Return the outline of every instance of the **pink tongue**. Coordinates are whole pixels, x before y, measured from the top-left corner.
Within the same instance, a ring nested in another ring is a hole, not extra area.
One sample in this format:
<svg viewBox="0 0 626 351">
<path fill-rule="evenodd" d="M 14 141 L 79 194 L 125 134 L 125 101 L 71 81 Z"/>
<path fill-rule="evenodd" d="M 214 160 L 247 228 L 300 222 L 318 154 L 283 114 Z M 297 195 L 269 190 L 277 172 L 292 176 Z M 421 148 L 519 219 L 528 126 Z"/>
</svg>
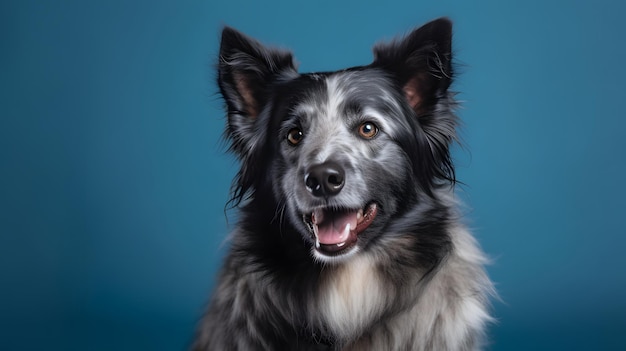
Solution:
<svg viewBox="0 0 626 351">
<path fill-rule="evenodd" d="M 323 222 L 318 224 L 317 236 L 320 243 L 328 245 L 331 244 L 339 244 L 348 240 L 350 236 L 350 230 L 355 230 L 357 223 L 357 211 L 352 212 L 332 213 L 325 213 L 324 215 Z"/>
</svg>

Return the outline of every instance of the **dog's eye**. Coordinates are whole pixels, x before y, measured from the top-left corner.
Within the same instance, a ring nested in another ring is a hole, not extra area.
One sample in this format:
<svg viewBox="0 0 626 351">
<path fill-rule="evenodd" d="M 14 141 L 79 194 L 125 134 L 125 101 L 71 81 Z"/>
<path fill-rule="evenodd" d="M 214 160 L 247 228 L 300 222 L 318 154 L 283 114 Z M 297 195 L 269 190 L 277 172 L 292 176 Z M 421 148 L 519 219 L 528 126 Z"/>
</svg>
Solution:
<svg viewBox="0 0 626 351">
<path fill-rule="evenodd" d="M 378 134 L 379 129 L 378 128 L 374 123 L 370 122 L 364 122 L 359 126 L 358 131 L 359 135 L 364 138 L 366 139 L 370 139 L 374 137 Z"/>
<path fill-rule="evenodd" d="M 303 138 L 303 133 L 300 129 L 296 128 L 293 128 L 288 132 L 287 137 L 288 142 L 292 145 L 297 145 Z"/>
</svg>

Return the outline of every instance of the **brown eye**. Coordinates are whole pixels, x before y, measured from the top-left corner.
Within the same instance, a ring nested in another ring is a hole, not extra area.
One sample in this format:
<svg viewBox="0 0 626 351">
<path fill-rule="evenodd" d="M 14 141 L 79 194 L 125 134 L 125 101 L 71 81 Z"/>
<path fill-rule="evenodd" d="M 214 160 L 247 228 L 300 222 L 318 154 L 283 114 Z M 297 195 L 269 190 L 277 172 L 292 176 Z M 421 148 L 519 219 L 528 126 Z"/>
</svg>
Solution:
<svg viewBox="0 0 626 351">
<path fill-rule="evenodd" d="M 287 135 L 287 139 L 290 144 L 295 146 L 296 145 L 303 139 L 303 133 L 300 129 L 296 128 L 294 128 L 289 131 Z"/>
<path fill-rule="evenodd" d="M 359 126 L 358 131 L 360 136 L 366 139 L 370 139 L 374 137 L 378 134 L 379 129 L 378 128 L 374 123 L 370 122 L 364 122 Z"/>
</svg>

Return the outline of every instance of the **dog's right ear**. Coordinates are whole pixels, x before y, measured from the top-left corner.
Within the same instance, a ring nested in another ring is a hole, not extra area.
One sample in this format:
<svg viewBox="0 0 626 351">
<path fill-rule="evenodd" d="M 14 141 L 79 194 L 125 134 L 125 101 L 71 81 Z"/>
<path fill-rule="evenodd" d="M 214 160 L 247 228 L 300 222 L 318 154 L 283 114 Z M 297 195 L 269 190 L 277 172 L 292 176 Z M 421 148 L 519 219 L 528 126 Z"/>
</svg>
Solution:
<svg viewBox="0 0 626 351">
<path fill-rule="evenodd" d="M 230 27 L 224 27 L 222 34 L 219 57 L 218 72 L 218 85 L 227 105 L 228 121 L 226 133 L 232 142 L 232 149 L 242 157 L 250 149 L 251 139 L 259 136 L 259 130 L 255 126 L 259 116 L 266 105 L 269 94 L 269 90 L 273 81 L 282 76 L 289 76 L 297 74 L 291 53 L 279 50 L 266 48 L 254 39 L 250 38 Z"/>
</svg>

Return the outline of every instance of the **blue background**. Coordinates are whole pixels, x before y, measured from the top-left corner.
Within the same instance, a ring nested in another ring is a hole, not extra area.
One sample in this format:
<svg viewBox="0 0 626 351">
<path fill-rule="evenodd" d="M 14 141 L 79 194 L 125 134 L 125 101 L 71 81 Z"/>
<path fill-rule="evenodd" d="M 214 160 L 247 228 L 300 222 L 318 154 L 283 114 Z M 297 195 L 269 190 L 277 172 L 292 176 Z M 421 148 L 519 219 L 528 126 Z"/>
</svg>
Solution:
<svg viewBox="0 0 626 351">
<path fill-rule="evenodd" d="M 3 1 L 0 5 L 0 348 L 7 350 L 181 350 L 187 347 L 211 290 L 224 248 L 223 242 L 236 214 L 223 212 L 236 164 L 220 140 L 224 118 L 213 75 L 221 25 L 230 24 L 267 43 L 294 49 L 302 71 L 332 70 L 371 62 L 370 46 L 442 15 L 455 20 L 455 47 L 460 74 L 455 88 L 461 91 L 464 149 L 455 149 L 459 177 L 466 185 L 459 192 L 469 205 L 468 220 L 486 252 L 494 259 L 489 271 L 503 300 L 493 302 L 498 323 L 490 329 L 491 350 L 626 350 L 626 216 L 624 112 L 626 71 L 626 6 L 621 1 L 525 1 L 514 4 L 498 1 L 294 1 L 273 2 L 232 0 L 224 1 Z"/>
</svg>

